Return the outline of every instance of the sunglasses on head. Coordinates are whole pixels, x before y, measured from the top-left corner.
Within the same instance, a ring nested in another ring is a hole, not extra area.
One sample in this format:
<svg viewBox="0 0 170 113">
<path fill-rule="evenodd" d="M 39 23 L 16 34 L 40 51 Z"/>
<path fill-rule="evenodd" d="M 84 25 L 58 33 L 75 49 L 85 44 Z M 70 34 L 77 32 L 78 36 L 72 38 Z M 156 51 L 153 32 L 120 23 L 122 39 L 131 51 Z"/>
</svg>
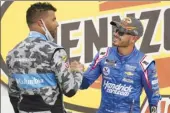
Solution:
<svg viewBox="0 0 170 113">
<path fill-rule="evenodd" d="M 122 27 L 116 28 L 118 27 L 114 28 L 114 31 L 112 32 L 115 32 L 119 34 L 119 36 L 122 36 L 126 34 L 128 35 L 137 36 L 132 32 L 131 32 L 126 29 Z"/>
</svg>

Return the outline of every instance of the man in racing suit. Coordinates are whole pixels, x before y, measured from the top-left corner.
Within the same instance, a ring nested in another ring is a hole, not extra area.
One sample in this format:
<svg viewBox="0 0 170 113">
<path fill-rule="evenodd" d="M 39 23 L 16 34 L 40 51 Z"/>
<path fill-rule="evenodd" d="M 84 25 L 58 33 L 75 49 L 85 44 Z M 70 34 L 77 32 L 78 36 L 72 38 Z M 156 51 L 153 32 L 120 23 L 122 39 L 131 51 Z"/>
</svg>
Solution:
<svg viewBox="0 0 170 113">
<path fill-rule="evenodd" d="M 157 106 L 160 99 L 158 80 L 155 65 L 155 61 L 150 57 L 146 55 L 141 52 L 135 47 L 135 43 L 138 39 L 138 38 L 142 36 L 143 32 L 143 26 L 141 21 L 134 18 L 128 17 L 118 22 L 112 21 L 111 24 L 113 27 L 113 43 L 114 47 L 101 48 L 99 52 L 95 57 L 91 64 L 87 70 L 84 74 L 81 89 L 87 89 L 102 73 L 102 92 L 101 103 L 97 113 L 140 113 L 140 97 L 143 86 L 148 98 L 151 113 L 161 113 L 157 111 Z"/>
<path fill-rule="evenodd" d="M 81 65 L 77 65 L 78 67 L 74 67 L 70 69 L 68 60 L 67 55 L 63 47 L 56 44 L 53 40 L 56 36 L 56 32 L 58 25 L 56 21 L 55 13 L 56 9 L 52 5 L 48 3 L 40 3 L 40 2 L 32 5 L 27 11 L 27 23 L 30 29 L 30 32 L 27 38 L 18 44 L 8 53 L 6 61 L 9 72 L 9 94 L 10 100 L 13 106 L 15 113 L 65 113 L 62 96 L 63 94 L 69 97 L 72 97 L 80 87 L 82 80 L 82 71 L 79 67 Z"/>
</svg>

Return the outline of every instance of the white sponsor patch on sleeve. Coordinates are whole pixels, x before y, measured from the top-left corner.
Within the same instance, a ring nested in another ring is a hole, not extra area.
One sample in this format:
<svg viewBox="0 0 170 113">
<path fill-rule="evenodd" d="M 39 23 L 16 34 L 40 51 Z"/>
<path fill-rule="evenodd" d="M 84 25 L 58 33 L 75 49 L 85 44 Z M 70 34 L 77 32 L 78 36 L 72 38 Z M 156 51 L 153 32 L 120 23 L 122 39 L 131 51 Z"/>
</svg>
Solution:
<svg viewBox="0 0 170 113">
<path fill-rule="evenodd" d="M 145 55 L 147 56 L 144 56 L 140 63 L 141 63 L 142 66 L 145 71 L 153 60 L 154 62 L 154 60 L 151 56 Z"/>
<path fill-rule="evenodd" d="M 152 81 L 152 85 L 158 84 L 158 79 Z"/>
</svg>

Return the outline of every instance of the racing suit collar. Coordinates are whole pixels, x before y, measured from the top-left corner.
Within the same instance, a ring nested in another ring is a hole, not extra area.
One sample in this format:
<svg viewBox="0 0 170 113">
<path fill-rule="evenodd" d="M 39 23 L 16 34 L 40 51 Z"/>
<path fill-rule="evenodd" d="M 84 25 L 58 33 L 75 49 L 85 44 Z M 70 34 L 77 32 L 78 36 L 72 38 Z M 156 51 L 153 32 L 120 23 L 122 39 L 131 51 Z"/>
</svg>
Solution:
<svg viewBox="0 0 170 113">
<path fill-rule="evenodd" d="M 44 40 L 47 40 L 46 36 L 40 33 L 41 32 L 34 31 L 30 31 L 29 36 L 29 38 L 40 38 Z"/>
<path fill-rule="evenodd" d="M 135 55 L 137 51 L 136 47 L 134 47 L 133 51 L 128 55 L 120 55 L 118 51 L 118 48 L 116 48 L 116 52 L 117 56 L 120 61 L 126 61 Z"/>
</svg>

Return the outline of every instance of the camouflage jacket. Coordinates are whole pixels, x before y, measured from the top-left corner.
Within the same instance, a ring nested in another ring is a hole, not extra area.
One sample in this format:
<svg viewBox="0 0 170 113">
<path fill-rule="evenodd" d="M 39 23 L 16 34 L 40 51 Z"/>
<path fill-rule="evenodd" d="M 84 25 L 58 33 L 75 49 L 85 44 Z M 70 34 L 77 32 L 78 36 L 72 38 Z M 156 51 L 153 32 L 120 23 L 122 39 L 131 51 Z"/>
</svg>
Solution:
<svg viewBox="0 0 170 113">
<path fill-rule="evenodd" d="M 25 40 L 21 42 L 8 53 L 6 60 L 7 66 L 9 70 L 9 93 L 10 99 L 15 111 L 19 110 L 29 112 L 35 112 L 37 111 L 43 113 L 53 113 L 54 110 L 57 113 L 64 113 L 64 107 L 62 97 L 62 93 L 69 97 L 73 96 L 79 88 L 82 81 L 82 73 L 78 72 L 74 73 L 70 71 L 67 55 L 63 47 L 57 45 L 56 43 L 48 41 L 45 36 L 35 31 L 31 31 L 29 35 Z"/>
</svg>

